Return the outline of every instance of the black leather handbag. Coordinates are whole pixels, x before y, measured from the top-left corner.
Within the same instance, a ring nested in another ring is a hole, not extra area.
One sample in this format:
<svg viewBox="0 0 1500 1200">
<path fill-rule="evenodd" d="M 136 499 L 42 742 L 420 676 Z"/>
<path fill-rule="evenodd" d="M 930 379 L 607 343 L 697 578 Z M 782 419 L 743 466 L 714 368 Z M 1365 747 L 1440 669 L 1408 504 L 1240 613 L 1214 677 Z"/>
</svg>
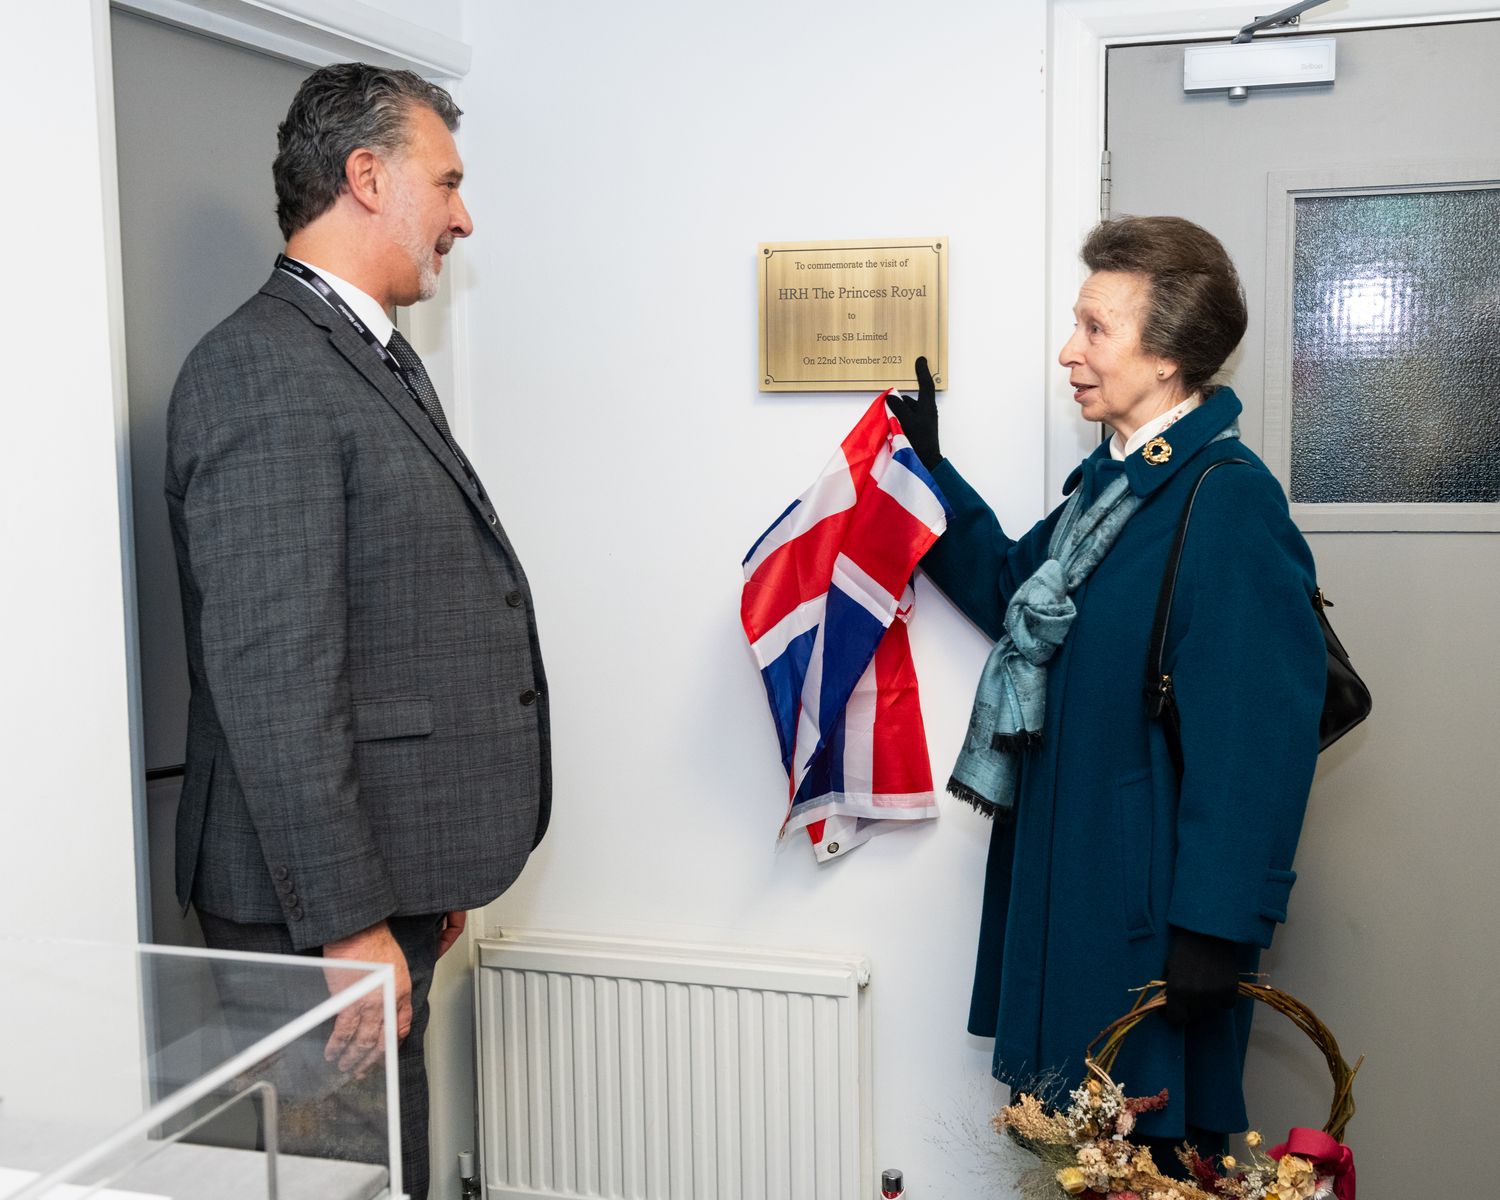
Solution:
<svg viewBox="0 0 1500 1200">
<path fill-rule="evenodd" d="M 1151 717 L 1163 721 L 1170 751 L 1179 774 L 1182 770 L 1180 722 L 1170 675 L 1164 672 L 1162 664 L 1165 638 L 1170 617 L 1178 570 L 1194 503 L 1206 477 L 1217 467 L 1236 463 L 1250 466 L 1248 459 L 1234 458 L 1209 464 L 1196 480 L 1179 522 L 1162 580 L 1147 657 L 1146 696 Z M 1320 750 L 1325 749 L 1368 716 L 1373 706 L 1370 692 L 1355 670 L 1348 655 L 1326 616 L 1326 608 L 1333 606 L 1318 587 L 1311 598 L 1323 635 L 1327 652 L 1327 681 L 1320 723 Z"/>
</svg>

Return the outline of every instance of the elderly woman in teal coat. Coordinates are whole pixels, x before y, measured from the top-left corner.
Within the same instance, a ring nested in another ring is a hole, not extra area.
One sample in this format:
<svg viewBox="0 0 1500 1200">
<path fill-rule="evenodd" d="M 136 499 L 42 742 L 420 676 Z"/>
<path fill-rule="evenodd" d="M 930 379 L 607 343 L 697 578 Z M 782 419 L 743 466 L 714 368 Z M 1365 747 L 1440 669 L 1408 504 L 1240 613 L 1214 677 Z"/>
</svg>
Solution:
<svg viewBox="0 0 1500 1200">
<path fill-rule="evenodd" d="M 995 1038 L 994 1073 L 1015 1089 L 1076 1086 L 1089 1040 L 1134 1000 L 1132 990 L 1158 978 L 1166 982 L 1166 1013 L 1140 1023 L 1127 1039 L 1111 1074 L 1133 1096 L 1169 1089 L 1168 1107 L 1140 1118 L 1139 1133 L 1164 1145 L 1189 1137 L 1206 1154 L 1247 1124 L 1241 1081 L 1252 1007 L 1234 991 L 1286 916 L 1294 855 L 1317 754 L 1327 664 L 1313 606 L 1314 566 L 1278 483 L 1237 435 L 1241 404 L 1229 388 L 1210 383 L 1245 332 L 1246 308 L 1235 269 L 1217 239 L 1186 220 L 1158 217 L 1108 221 L 1091 232 L 1081 254 L 1091 273 L 1079 291 L 1073 332 L 1059 354 L 1083 417 L 1114 431 L 1065 482 L 1066 502 L 1015 540 L 938 449 L 936 404 L 924 361 L 919 360 L 920 396 L 890 401 L 904 430 L 955 510 L 946 532 L 922 560 L 923 571 L 997 644 L 984 671 L 967 739 L 949 789 L 993 816 L 969 1031 Z M 1205 465 L 1232 457 L 1250 461 L 1212 472 L 1197 498 L 1181 563 L 1163 668 L 1173 679 L 1181 721 L 1180 776 L 1159 721 L 1149 718 L 1143 687 L 1153 616 L 1170 545 L 1189 494 Z"/>
</svg>

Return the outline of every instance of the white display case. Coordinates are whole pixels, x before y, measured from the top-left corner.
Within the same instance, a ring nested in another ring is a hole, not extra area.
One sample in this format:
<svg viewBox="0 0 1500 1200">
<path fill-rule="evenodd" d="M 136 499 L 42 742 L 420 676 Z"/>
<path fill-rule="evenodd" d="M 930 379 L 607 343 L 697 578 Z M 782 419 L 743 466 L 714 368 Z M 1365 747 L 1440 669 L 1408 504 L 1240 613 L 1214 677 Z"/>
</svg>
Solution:
<svg viewBox="0 0 1500 1200">
<path fill-rule="evenodd" d="M 9 1200 L 146 1197 L 177 1200 L 378 1200 L 401 1195 L 393 978 L 390 966 L 340 963 L 335 969 L 320 959 L 52 941 L 0 941 L 0 1199 Z M 360 1023 L 367 1038 L 379 1021 L 382 1036 L 362 1059 L 342 1037 Z"/>
</svg>

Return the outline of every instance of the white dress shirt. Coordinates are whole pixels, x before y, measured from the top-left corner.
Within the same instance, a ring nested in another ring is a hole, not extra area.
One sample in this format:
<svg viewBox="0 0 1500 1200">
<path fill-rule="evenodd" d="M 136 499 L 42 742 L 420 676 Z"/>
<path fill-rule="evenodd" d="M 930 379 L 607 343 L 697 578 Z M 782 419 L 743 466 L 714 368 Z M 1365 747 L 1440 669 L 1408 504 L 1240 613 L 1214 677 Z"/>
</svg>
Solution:
<svg viewBox="0 0 1500 1200">
<path fill-rule="evenodd" d="M 395 327 L 383 307 L 372 297 L 348 281 L 341 278 L 325 268 L 300 260 L 293 260 L 300 262 L 325 280 L 349 306 L 383 346 L 387 346 Z"/>
</svg>

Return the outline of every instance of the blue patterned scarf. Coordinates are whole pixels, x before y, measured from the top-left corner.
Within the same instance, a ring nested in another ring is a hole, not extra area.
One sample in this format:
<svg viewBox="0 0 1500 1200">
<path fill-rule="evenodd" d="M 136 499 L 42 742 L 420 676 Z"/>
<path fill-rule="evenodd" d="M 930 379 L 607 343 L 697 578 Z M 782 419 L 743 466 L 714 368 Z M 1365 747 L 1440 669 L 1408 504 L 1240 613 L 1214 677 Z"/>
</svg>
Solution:
<svg viewBox="0 0 1500 1200">
<path fill-rule="evenodd" d="M 1021 752 L 1041 742 L 1046 703 L 1047 664 L 1066 638 L 1077 611 L 1071 596 L 1109 552 L 1122 529 L 1142 502 L 1131 490 L 1127 478 L 1121 473 L 1085 510 L 1082 486 L 1071 495 L 1048 543 L 1048 558 L 1014 591 L 1004 616 L 1004 631 L 992 650 L 982 672 L 963 747 L 948 784 L 948 792 L 986 814 L 1008 818 L 1013 812 L 1019 784 Z M 1232 423 L 1212 440 L 1238 436 L 1237 423 Z"/>
</svg>

